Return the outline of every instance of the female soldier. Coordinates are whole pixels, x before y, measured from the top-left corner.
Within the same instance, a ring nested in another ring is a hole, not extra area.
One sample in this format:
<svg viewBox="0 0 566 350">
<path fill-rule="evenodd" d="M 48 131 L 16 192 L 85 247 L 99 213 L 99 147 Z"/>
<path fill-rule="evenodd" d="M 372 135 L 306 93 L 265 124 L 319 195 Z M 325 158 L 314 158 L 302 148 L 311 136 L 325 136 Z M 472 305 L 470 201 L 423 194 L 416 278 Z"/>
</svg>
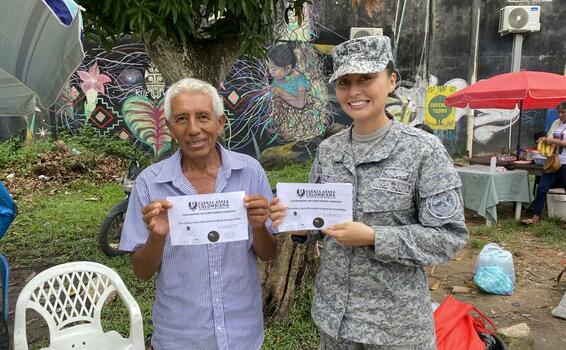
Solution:
<svg viewBox="0 0 566 350">
<path fill-rule="evenodd" d="M 293 240 L 308 243 L 323 237 L 324 247 L 315 286 L 312 315 L 320 331 L 320 349 L 431 350 L 436 348 L 435 335 L 426 274 L 423 266 L 442 263 L 454 256 L 465 244 L 468 234 L 464 221 L 461 182 L 444 147 L 438 137 L 389 119 L 384 108 L 387 96 L 394 88 L 396 79 L 389 37 L 374 36 L 350 40 L 333 48 L 334 72 L 329 81 L 335 83 L 336 98 L 344 112 L 353 120 L 353 126 L 323 141 L 320 145 L 310 173 L 310 182 L 347 183 L 353 184 L 353 222 L 344 222 L 316 232 L 303 232 Z M 285 218 L 287 207 L 276 198 L 271 204 L 273 225 L 278 226 Z"/>
</svg>

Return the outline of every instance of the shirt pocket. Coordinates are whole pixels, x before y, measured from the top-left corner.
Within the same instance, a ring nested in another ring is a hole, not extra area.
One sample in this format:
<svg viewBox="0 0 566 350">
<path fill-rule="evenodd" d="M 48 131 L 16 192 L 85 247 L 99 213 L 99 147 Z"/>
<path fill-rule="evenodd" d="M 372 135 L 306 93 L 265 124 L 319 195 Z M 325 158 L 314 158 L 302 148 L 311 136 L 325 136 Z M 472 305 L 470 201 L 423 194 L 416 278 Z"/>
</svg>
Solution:
<svg viewBox="0 0 566 350">
<path fill-rule="evenodd" d="M 386 212 L 404 210 L 411 208 L 412 201 L 413 185 L 409 182 L 392 178 L 387 178 L 379 177 L 370 182 L 370 186 L 366 193 L 363 194 L 364 198 L 362 202 L 362 209 L 365 213 L 378 212 Z"/>
</svg>

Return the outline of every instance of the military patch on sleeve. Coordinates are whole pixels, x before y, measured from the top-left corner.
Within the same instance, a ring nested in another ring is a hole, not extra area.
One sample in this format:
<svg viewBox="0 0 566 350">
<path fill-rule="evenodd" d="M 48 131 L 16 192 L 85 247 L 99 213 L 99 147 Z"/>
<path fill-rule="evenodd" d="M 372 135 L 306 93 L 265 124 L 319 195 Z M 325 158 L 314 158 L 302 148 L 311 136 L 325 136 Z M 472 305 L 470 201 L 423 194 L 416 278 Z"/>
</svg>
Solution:
<svg viewBox="0 0 566 350">
<path fill-rule="evenodd" d="M 450 190 L 428 197 L 426 200 L 426 206 L 431 215 L 439 219 L 446 219 L 450 218 L 456 214 L 459 209 L 460 205 L 459 197 L 455 190 Z"/>
</svg>

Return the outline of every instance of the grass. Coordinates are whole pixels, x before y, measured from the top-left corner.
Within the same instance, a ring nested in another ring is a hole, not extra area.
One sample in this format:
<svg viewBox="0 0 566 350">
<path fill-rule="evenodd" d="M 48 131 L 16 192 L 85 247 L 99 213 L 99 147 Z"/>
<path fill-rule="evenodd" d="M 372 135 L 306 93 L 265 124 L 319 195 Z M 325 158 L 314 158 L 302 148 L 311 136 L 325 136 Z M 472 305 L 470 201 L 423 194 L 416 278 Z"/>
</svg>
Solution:
<svg viewBox="0 0 566 350">
<path fill-rule="evenodd" d="M 468 243 L 468 247 L 472 248 L 472 251 L 478 251 L 487 243 L 494 242 L 512 249 L 516 247 L 524 245 L 524 240 L 536 240 L 536 244 L 550 246 L 556 249 L 566 250 L 566 237 L 565 224 L 557 218 L 550 218 L 544 217 L 541 223 L 534 225 L 526 226 L 515 220 L 511 217 L 498 220 L 496 225 L 489 227 L 485 226 L 485 221 L 481 221 L 481 224 L 476 224 L 468 225 L 470 236 Z"/>
<path fill-rule="evenodd" d="M 276 184 L 279 182 L 308 182 L 309 173 L 312 162 L 308 162 L 307 164 L 296 164 L 288 165 L 280 169 L 271 170 L 267 172 L 267 173 L 271 188 L 275 189 Z"/>
<path fill-rule="evenodd" d="M 265 334 L 265 338 L 262 350 L 314 350 L 318 349 L 318 332 L 316 327 L 312 321 L 310 313 L 310 308 L 312 296 L 312 285 L 308 285 L 297 293 L 296 299 L 291 311 L 288 322 L 276 322 L 271 324 L 266 327 Z"/>
</svg>

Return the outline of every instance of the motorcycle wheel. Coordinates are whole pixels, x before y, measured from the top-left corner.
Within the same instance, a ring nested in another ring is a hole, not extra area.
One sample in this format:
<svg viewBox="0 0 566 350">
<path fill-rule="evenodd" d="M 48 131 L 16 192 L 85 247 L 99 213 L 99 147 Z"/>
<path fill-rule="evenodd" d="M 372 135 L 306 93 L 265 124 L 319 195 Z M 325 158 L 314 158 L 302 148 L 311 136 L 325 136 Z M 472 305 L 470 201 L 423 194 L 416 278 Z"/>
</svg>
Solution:
<svg viewBox="0 0 566 350">
<path fill-rule="evenodd" d="M 125 216 L 125 210 L 114 213 L 110 216 L 107 216 L 102 225 L 99 232 L 99 245 L 102 252 L 111 257 L 118 256 L 125 254 L 126 252 L 118 249 L 123 225 Z"/>
</svg>

